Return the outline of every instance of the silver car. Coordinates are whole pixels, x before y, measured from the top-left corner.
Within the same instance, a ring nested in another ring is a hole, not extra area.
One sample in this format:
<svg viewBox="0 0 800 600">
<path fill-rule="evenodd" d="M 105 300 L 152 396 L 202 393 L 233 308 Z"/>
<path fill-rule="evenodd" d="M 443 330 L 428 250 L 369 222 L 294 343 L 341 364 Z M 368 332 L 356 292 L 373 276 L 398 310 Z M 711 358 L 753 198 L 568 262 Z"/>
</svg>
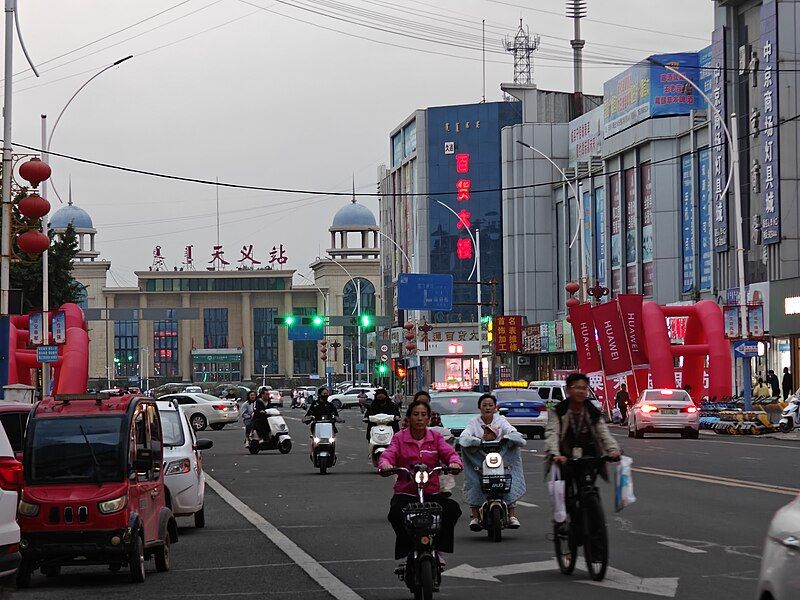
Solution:
<svg viewBox="0 0 800 600">
<path fill-rule="evenodd" d="M 800 497 L 797 497 L 777 512 L 769 525 L 763 553 L 757 595 L 758 599 L 784 600 L 795 599 L 800 593 Z"/>
<path fill-rule="evenodd" d="M 674 389 L 648 389 L 641 393 L 635 405 L 629 409 L 628 419 L 629 437 L 643 438 L 645 433 L 680 433 L 682 438 L 698 439 L 699 435 L 699 410 L 686 391 Z"/>
<path fill-rule="evenodd" d="M 175 400 L 182 407 L 192 426 L 195 431 L 201 431 L 210 426 L 212 430 L 221 430 L 226 424 L 238 422 L 239 416 L 239 408 L 236 401 L 217 398 L 215 396 L 203 393 L 177 393 L 160 397 L 159 401 L 170 401 Z"/>
</svg>

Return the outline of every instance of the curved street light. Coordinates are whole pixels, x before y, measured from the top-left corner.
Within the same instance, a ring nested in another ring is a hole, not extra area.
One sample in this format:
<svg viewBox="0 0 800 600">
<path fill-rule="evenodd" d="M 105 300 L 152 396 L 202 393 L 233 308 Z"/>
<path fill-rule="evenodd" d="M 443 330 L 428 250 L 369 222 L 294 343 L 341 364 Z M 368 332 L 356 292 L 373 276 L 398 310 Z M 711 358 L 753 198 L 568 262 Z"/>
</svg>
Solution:
<svg viewBox="0 0 800 600">
<path fill-rule="evenodd" d="M 413 270 L 413 266 L 411 261 L 407 254 L 399 244 L 392 238 L 379 230 L 376 231 L 380 236 L 388 241 L 393 244 L 405 259 L 411 272 Z"/>
</svg>

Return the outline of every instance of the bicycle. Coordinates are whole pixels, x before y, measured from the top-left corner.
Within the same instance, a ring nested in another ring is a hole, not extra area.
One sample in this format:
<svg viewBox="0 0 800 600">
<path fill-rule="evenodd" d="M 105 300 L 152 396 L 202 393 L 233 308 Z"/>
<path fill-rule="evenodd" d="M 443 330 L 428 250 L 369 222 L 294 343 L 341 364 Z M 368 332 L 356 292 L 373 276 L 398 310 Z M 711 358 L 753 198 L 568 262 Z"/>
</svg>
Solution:
<svg viewBox="0 0 800 600">
<path fill-rule="evenodd" d="M 566 524 L 554 524 L 554 541 L 557 563 L 562 574 L 569 575 L 575 570 L 578 547 L 583 546 L 588 571 L 591 579 L 600 582 L 605 576 L 608 564 L 608 537 L 603 509 L 596 481 L 602 463 L 616 460 L 606 456 L 569 459 L 563 468 L 572 474 L 566 479 L 567 487 L 565 491 L 568 517 Z"/>
</svg>

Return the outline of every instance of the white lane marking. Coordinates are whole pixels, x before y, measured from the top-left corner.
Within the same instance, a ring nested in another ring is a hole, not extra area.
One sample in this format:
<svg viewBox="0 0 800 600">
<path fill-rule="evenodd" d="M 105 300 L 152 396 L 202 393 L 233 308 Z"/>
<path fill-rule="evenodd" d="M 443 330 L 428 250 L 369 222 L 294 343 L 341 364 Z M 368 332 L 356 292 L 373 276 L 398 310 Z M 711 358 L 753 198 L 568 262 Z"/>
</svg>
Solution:
<svg viewBox="0 0 800 600">
<path fill-rule="evenodd" d="M 518 500 L 515 504 L 525 507 L 533 508 L 537 508 L 540 506 L 539 505 Z"/>
<path fill-rule="evenodd" d="M 675 542 L 669 541 L 660 541 L 659 544 L 666 546 L 692 554 L 696 554 L 707 553 L 707 551 Z"/>
<path fill-rule="evenodd" d="M 701 474 L 638 466 L 640 467 L 632 467 L 633 471 L 641 473 L 665 476 L 731 487 L 735 487 L 791 496 L 795 496 L 800 493 L 800 489 L 773 485 Z"/>
<path fill-rule="evenodd" d="M 724 444 L 742 446 L 752 446 L 762 448 L 780 448 L 785 449 L 800 450 L 800 444 L 792 446 L 788 445 L 764 443 L 738 442 L 714 439 L 701 439 L 697 440 L 692 440 L 688 443 L 695 445 L 699 443 Z M 622 434 L 612 433 L 615 437 L 622 438 L 628 438 L 627 434 Z M 776 439 L 774 438 L 760 438 L 763 439 Z M 675 440 L 681 439 L 676 437 Z M 648 448 L 652 446 L 647 445 Z"/>
<path fill-rule="evenodd" d="M 364 600 L 360 596 L 330 572 L 273 525 L 253 510 L 212 477 L 206 473 L 206 482 L 222 499 L 260 531 L 325 590 L 332 596 L 338 600 Z"/>
</svg>

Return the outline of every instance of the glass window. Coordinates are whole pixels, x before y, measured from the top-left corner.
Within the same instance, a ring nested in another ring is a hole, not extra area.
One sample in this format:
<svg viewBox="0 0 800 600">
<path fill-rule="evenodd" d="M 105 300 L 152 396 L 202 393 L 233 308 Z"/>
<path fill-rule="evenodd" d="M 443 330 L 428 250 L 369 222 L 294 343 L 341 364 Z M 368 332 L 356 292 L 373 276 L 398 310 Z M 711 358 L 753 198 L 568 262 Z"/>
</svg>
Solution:
<svg viewBox="0 0 800 600">
<path fill-rule="evenodd" d="M 198 291 L 199 287 L 199 281 L 201 280 L 194 279 L 190 279 L 189 282 L 189 291 Z"/>
<path fill-rule="evenodd" d="M 163 285 L 164 291 L 173 291 L 173 280 L 171 279 L 166 279 L 163 281 Z"/>
<path fill-rule="evenodd" d="M 294 372 L 295 376 L 318 373 L 317 347 L 318 342 L 313 340 L 293 341 Z"/>
<path fill-rule="evenodd" d="M 11 447 L 14 452 L 22 452 L 25 427 L 27 422 L 28 413 L 12 412 L 9 412 L 0 414 L 0 422 L 9 440 Z"/>
<path fill-rule="evenodd" d="M 176 377 L 180 375 L 179 366 L 178 323 L 174 318 L 173 314 L 171 319 L 153 322 L 154 373 L 158 377 Z"/>
<path fill-rule="evenodd" d="M 158 291 L 163 291 L 163 287 L 164 281 L 161 279 L 156 279 L 155 281 L 154 279 L 155 285 L 155 291 L 160 292 Z"/>
<path fill-rule="evenodd" d="M 404 157 L 410 156 L 416 149 L 417 140 L 416 139 L 416 121 L 413 121 L 403 129 L 404 147 Z"/>
<path fill-rule="evenodd" d="M 391 141 L 392 149 L 392 168 L 397 167 L 401 164 L 404 157 L 403 155 L 404 147 L 402 132 L 398 132 L 395 136 L 393 136 Z"/>
<path fill-rule="evenodd" d="M 139 344 L 138 321 L 134 320 L 114 321 L 114 348 L 115 378 L 127 378 L 139 376 Z"/>
<path fill-rule="evenodd" d="M 266 373 L 277 374 L 278 370 L 278 326 L 274 323 L 277 313 L 277 308 L 253 308 L 254 341 L 254 359 L 253 368 L 260 373 L 266 364 Z"/>
<path fill-rule="evenodd" d="M 164 410 L 160 412 L 164 440 L 163 441 L 165 446 L 178 447 L 183 446 L 185 439 L 182 423 L 183 416 L 181 412 L 176 410 Z"/>
<path fill-rule="evenodd" d="M 204 348 L 228 348 L 228 308 L 206 308 L 204 311 Z"/>
<path fill-rule="evenodd" d="M 146 280 L 145 285 L 145 290 L 149 292 L 155 291 L 155 280 Z"/>
<path fill-rule="evenodd" d="M 189 280 L 187 279 L 181 279 L 180 282 L 180 290 L 183 291 L 188 291 L 189 289 Z"/>
<path fill-rule="evenodd" d="M 343 288 L 343 316 L 357 316 L 359 307 L 361 313 L 375 315 L 375 287 L 369 280 L 356 277 L 354 281 L 348 281 Z M 366 331 L 362 330 L 360 340 L 358 334 L 358 328 L 354 326 L 345 326 L 344 331 L 344 337 L 341 341 L 346 372 L 351 375 L 352 365 L 357 364 L 359 353 L 358 349 L 361 345 L 361 354 L 362 362 L 366 360 L 367 352 Z M 361 298 L 360 308 L 357 301 L 358 290 Z"/>
</svg>

